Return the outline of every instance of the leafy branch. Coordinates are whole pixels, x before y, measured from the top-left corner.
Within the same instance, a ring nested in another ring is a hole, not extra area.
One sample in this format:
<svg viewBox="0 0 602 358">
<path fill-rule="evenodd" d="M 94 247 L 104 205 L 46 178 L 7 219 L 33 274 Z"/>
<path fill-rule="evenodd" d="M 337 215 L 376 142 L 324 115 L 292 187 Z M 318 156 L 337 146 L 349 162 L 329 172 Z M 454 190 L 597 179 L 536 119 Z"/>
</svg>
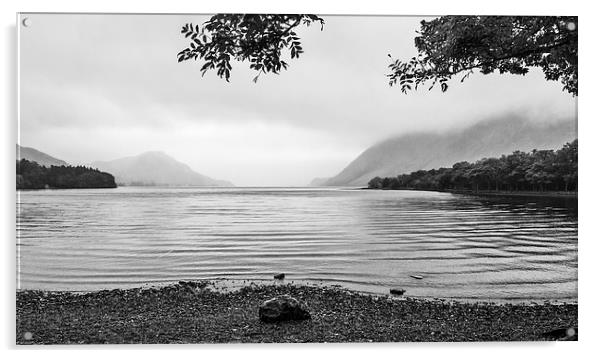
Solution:
<svg viewBox="0 0 602 358">
<path fill-rule="evenodd" d="M 419 54 L 406 63 L 396 59 L 388 66 L 391 72 L 388 76 L 390 86 L 399 86 L 404 94 L 422 85 L 430 84 L 429 91 L 438 83 L 444 93 L 448 88 L 447 81 L 456 75 L 462 74 L 461 83 L 479 68 L 482 74 L 488 74 L 497 70 L 501 73 L 526 74 L 531 67 L 540 67 L 548 80 L 561 80 L 565 90 L 576 96 L 577 92 L 577 17 L 512 17 L 490 16 L 446 16 L 428 22 L 422 21 L 419 36 L 414 39 Z"/>
<path fill-rule="evenodd" d="M 203 77 L 208 70 L 215 70 L 218 76 L 229 81 L 232 68 L 231 61 L 250 62 L 250 68 L 260 73 L 252 80 L 256 82 L 260 74 L 273 73 L 277 74 L 283 69 L 288 69 L 288 63 L 281 59 L 283 51 L 290 52 L 290 59 L 298 58 L 304 52 L 299 37 L 294 30 L 299 25 L 309 26 L 315 22 L 319 22 L 323 30 L 324 20 L 316 15 L 305 14 L 297 15 L 219 14 L 212 17 L 201 26 L 190 23 L 183 26 L 181 32 L 185 37 L 191 40 L 189 46 L 178 53 L 178 62 L 190 60 L 198 60 L 204 62 L 200 70 Z"/>
</svg>

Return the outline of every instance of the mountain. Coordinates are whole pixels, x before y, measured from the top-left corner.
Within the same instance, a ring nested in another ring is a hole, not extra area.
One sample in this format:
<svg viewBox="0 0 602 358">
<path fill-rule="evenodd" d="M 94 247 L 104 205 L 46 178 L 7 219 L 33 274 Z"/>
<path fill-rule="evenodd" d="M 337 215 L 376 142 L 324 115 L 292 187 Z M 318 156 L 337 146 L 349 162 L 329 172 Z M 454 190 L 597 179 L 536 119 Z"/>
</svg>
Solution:
<svg viewBox="0 0 602 358">
<path fill-rule="evenodd" d="M 123 158 L 110 161 L 98 161 L 91 164 L 91 166 L 110 173 L 114 175 L 118 184 L 125 185 L 174 186 L 234 186 L 229 182 L 221 180 L 216 180 L 193 171 L 189 166 L 176 160 L 162 152 L 153 151 L 141 154 L 137 156 Z"/>
<path fill-rule="evenodd" d="M 317 187 L 322 186 L 331 178 L 325 177 L 327 178 L 320 177 L 316 177 L 318 178 L 315 178 L 310 182 L 308 186 L 311 187 Z"/>
<path fill-rule="evenodd" d="M 17 144 L 16 147 L 16 154 L 17 160 L 26 159 L 30 161 L 34 161 L 43 166 L 49 167 L 53 165 L 56 166 L 66 166 L 69 164 L 64 161 L 51 156 L 47 154 L 30 147 L 24 147 Z"/>
<path fill-rule="evenodd" d="M 375 176 L 392 176 L 424 169 L 433 169 L 450 166 L 459 161 L 473 161 L 488 157 L 497 157 L 517 150 L 528 151 L 535 149 L 558 149 L 564 144 L 576 138 L 576 123 L 572 120 L 565 120 L 550 124 L 531 121 L 518 116 L 511 116 L 478 123 L 463 130 L 437 134 L 422 133 L 402 135 L 379 143 L 367 149 L 341 172 L 324 183 L 327 186 L 362 186 Z"/>
</svg>

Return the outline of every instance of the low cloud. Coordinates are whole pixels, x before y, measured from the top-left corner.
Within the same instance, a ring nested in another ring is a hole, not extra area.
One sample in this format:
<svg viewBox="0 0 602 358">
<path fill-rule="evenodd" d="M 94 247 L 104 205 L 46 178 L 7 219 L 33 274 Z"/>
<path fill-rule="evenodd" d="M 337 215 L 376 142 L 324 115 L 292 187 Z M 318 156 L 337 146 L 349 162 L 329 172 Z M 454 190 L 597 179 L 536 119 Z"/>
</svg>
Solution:
<svg viewBox="0 0 602 358">
<path fill-rule="evenodd" d="M 334 175 L 369 145 L 396 134 L 462 127 L 507 111 L 524 113 L 537 120 L 551 120 L 575 117 L 576 100 L 561 90 L 561 84 L 545 81 L 541 72 L 535 69 L 525 76 L 475 75 L 461 85 L 455 80 L 446 94 L 424 88 L 408 95 L 388 86 L 386 76 L 389 52 L 395 57 L 408 58 L 414 55 L 413 39 L 421 17 L 327 17 L 324 32 L 315 27 L 300 31 L 306 52 L 291 63 L 290 70 L 278 75 L 261 76 L 257 84 L 250 81 L 254 75 L 245 63 L 235 65 L 231 84 L 210 73 L 201 78 L 198 63 L 177 64 L 176 53 L 187 45 L 178 30 L 186 22 L 202 22 L 207 17 L 176 15 L 31 15 L 31 27 L 21 29 L 21 142 L 71 162 L 83 163 L 116 158 L 149 150 L 161 150 L 188 164 L 201 173 L 243 185 L 304 185 L 314 177 Z"/>
</svg>

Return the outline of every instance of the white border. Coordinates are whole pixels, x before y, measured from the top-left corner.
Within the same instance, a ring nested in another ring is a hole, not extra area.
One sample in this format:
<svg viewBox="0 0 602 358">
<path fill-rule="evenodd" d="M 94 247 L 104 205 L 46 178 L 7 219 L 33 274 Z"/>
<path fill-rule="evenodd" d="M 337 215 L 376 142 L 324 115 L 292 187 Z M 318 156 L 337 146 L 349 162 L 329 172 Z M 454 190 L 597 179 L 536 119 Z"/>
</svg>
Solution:
<svg viewBox="0 0 602 358">
<path fill-rule="evenodd" d="M 111 0 L 98 1 L 56 0 L 4 0 L 0 3 L 3 35 L 3 78 L 5 83 L 2 89 L 3 139 L 2 212 L 4 234 L 2 238 L 4 258 L 2 267 L 4 283 L 0 298 L 5 320 L 1 326 L 2 347 L 9 356 L 34 355 L 44 349 L 44 356 L 77 357 L 83 355 L 96 357 L 117 353 L 131 354 L 131 350 L 145 350 L 141 354 L 160 357 L 166 354 L 165 349 L 178 350 L 176 354 L 197 357 L 204 355 L 247 356 L 304 356 L 318 354 L 341 354 L 352 357 L 370 354 L 374 349 L 378 355 L 442 356 L 506 357 L 510 355 L 581 356 L 594 352 L 600 321 L 599 257 L 602 253 L 598 209 L 601 198 L 599 193 L 600 179 L 600 124 L 602 120 L 599 107 L 602 82 L 600 78 L 600 16 L 593 2 L 565 1 L 548 0 L 544 1 L 504 0 L 495 2 L 460 0 L 451 1 L 433 0 L 420 2 L 410 1 L 355 1 L 299 0 L 295 1 L 271 0 L 205 2 L 197 0 L 179 1 L 149 0 L 145 1 Z M 80 351 L 83 347 L 14 348 L 15 299 L 15 182 L 14 169 L 17 103 L 15 14 L 20 12 L 95 12 L 168 13 L 259 12 L 293 13 L 407 15 L 430 14 L 579 15 L 580 32 L 580 66 L 579 131 L 580 153 L 579 262 L 579 343 L 555 343 L 404 344 L 256 345 L 142 346 L 97 347 L 84 353 Z"/>
</svg>

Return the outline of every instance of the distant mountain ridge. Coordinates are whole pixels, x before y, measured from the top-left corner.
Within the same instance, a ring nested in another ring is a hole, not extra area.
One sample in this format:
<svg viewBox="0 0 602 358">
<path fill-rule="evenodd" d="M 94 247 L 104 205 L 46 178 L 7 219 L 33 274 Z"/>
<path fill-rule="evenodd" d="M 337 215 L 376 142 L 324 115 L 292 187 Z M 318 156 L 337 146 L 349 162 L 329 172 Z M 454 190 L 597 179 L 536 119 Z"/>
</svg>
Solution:
<svg viewBox="0 0 602 358">
<path fill-rule="evenodd" d="M 313 187 L 317 187 L 322 186 L 331 178 L 325 177 L 316 177 L 310 182 L 308 186 Z"/>
<path fill-rule="evenodd" d="M 107 172 L 112 173 L 115 177 L 118 185 L 172 186 L 233 186 L 233 184 L 224 180 L 217 180 L 198 173 L 193 170 L 187 165 L 178 161 L 162 152 L 156 151 L 151 151 L 135 156 L 127 157 L 109 161 L 97 161 L 92 163 L 91 166 Z"/>
<path fill-rule="evenodd" d="M 16 159 L 18 160 L 25 159 L 36 162 L 40 165 L 48 167 L 53 166 L 66 166 L 69 164 L 62 160 L 58 159 L 36 149 L 29 147 L 24 147 L 17 144 L 16 147 Z"/>
<path fill-rule="evenodd" d="M 406 134 L 379 143 L 367 149 L 338 174 L 325 182 L 324 186 L 365 186 L 371 178 L 378 176 L 393 176 L 423 169 L 435 169 L 446 166 L 450 166 L 459 161 L 474 161 L 486 157 L 497 157 L 517 150 L 528 151 L 535 149 L 557 149 L 577 137 L 575 120 L 564 120 L 549 124 L 534 122 L 522 117 L 512 116 L 478 123 L 463 130 L 438 134 L 426 133 Z"/>
</svg>

